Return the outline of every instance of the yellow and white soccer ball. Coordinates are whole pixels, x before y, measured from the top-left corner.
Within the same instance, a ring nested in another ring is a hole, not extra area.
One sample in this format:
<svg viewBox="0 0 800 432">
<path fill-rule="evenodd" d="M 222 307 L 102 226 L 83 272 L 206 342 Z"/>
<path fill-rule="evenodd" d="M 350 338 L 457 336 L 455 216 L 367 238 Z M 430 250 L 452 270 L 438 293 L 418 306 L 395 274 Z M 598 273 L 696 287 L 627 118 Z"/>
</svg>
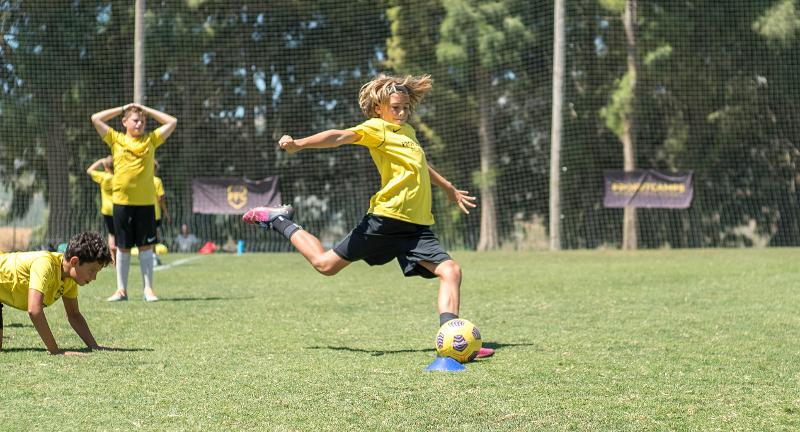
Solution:
<svg viewBox="0 0 800 432">
<path fill-rule="evenodd" d="M 457 318 L 445 322 L 440 328 L 437 334 L 435 342 L 436 349 L 439 355 L 452 358 L 462 363 L 472 361 L 477 355 L 482 345 L 481 336 L 479 330 L 474 324 L 467 320 L 461 318 Z"/>
</svg>

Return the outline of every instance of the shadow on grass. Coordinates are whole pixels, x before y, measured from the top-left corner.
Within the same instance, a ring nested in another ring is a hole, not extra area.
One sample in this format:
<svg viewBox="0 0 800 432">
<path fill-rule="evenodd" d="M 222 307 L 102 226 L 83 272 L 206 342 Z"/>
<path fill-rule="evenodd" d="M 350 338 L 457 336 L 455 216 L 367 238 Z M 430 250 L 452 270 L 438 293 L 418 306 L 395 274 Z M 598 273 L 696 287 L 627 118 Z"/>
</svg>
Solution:
<svg viewBox="0 0 800 432">
<path fill-rule="evenodd" d="M 412 353 L 419 352 L 429 352 L 434 350 L 432 348 L 426 349 L 416 349 L 394 350 L 372 350 L 349 347 L 325 346 L 312 346 L 307 349 L 323 349 L 339 351 L 343 351 L 363 353 L 367 353 L 373 356 L 380 356 L 390 354 Z"/>
<path fill-rule="evenodd" d="M 436 350 L 432 348 L 424 349 L 387 350 L 373 350 L 340 346 L 312 346 L 308 349 L 325 349 L 339 351 L 343 351 L 365 353 L 375 356 L 381 356 L 389 354 L 415 353 L 420 352 L 431 352 Z M 533 343 L 511 343 L 489 342 L 485 342 L 481 345 L 499 351 L 506 348 L 511 348 L 521 346 L 533 346 Z"/>
<path fill-rule="evenodd" d="M 237 300 L 250 299 L 254 298 L 253 296 L 247 297 L 213 297 L 177 297 L 167 298 L 161 297 L 158 302 L 175 302 L 198 301 L 210 301 L 233 300 Z"/>
<path fill-rule="evenodd" d="M 144 352 L 149 351 L 151 352 L 156 350 L 149 348 L 123 348 L 107 347 L 104 349 L 95 351 L 88 348 L 72 349 L 66 349 L 66 351 L 78 352 L 83 353 L 91 353 L 104 351 L 107 352 Z M 30 347 L 14 348 L 5 348 L 0 350 L 0 353 L 5 352 L 47 352 L 46 348 L 34 348 Z"/>
<path fill-rule="evenodd" d="M 511 343 L 489 342 L 483 342 L 482 346 L 487 348 L 491 348 L 499 351 L 507 347 L 530 346 L 534 346 L 534 343 Z"/>
<path fill-rule="evenodd" d="M 33 325 L 32 324 L 14 323 L 10 323 L 12 324 L 7 324 L 3 327 L 6 328 L 18 328 L 29 327 L 33 327 Z"/>
</svg>

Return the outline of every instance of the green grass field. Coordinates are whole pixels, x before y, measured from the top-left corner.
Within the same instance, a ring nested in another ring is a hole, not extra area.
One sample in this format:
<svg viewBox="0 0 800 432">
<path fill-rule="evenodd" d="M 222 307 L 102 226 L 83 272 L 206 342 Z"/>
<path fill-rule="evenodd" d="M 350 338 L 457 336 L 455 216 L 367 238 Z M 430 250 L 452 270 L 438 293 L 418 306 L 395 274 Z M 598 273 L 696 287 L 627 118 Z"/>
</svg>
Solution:
<svg viewBox="0 0 800 432">
<path fill-rule="evenodd" d="M 395 264 L 371 268 L 358 262 L 331 279 L 316 274 L 298 254 L 207 255 L 156 273 L 156 289 L 164 301 L 147 305 L 135 294 L 129 302 L 109 305 L 103 299 L 113 292 L 114 270 L 104 270 L 96 282 L 81 289 L 80 306 L 99 342 L 119 350 L 76 357 L 48 356 L 26 313 L 6 308 L 4 351 L 0 355 L 0 429 L 4 431 L 57 430 L 410 430 L 621 430 L 625 431 L 668 430 L 797 430 L 800 426 L 800 277 L 798 249 L 619 252 L 497 253 L 454 252 L 464 271 L 461 315 L 479 325 L 486 343 L 498 350 L 494 357 L 469 364 L 465 373 L 428 373 L 424 368 L 434 359 L 433 342 L 438 323 L 435 308 L 437 281 L 403 277 Z M 78 349 L 83 345 L 68 325 L 60 301 L 46 311 L 61 348 Z M 140 293 L 141 280 L 135 260 L 131 273 L 131 293 Z M 163 257 L 166 265 L 189 257 L 175 254 Z"/>
</svg>

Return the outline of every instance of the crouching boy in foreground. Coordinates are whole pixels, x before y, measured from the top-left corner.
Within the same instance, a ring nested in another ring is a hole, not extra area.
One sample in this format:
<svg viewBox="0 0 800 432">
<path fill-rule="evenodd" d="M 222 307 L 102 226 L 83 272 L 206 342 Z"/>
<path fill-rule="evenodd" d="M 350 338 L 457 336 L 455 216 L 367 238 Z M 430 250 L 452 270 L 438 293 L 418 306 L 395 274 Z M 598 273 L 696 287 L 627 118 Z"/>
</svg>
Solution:
<svg viewBox="0 0 800 432">
<path fill-rule="evenodd" d="M 20 310 L 26 310 L 33 324 L 50 354 L 76 355 L 81 353 L 60 350 L 55 340 L 44 313 L 44 308 L 62 298 L 69 323 L 88 348 L 94 350 L 103 349 L 95 340 L 79 308 L 78 301 L 78 285 L 83 286 L 96 279 L 96 274 L 111 262 L 111 256 L 107 245 L 98 233 L 84 232 L 73 237 L 69 242 L 64 254 L 45 251 L 6 253 L 0 253 L 0 350 L 2 346 L 2 309 L 4 304 Z"/>
</svg>

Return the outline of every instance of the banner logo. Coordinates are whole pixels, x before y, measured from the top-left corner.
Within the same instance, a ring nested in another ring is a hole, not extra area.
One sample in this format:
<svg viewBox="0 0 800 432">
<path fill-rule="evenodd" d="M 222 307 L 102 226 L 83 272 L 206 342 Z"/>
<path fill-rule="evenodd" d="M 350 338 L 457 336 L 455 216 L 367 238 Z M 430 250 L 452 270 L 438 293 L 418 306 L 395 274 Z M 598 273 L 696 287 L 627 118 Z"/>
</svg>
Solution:
<svg viewBox="0 0 800 432">
<path fill-rule="evenodd" d="M 278 205 L 282 202 L 277 175 L 257 180 L 253 180 L 242 177 L 202 177 L 194 178 L 192 182 L 192 212 L 200 214 L 243 214 L 250 206 L 273 206 Z"/>
<path fill-rule="evenodd" d="M 229 185 L 227 188 L 227 201 L 233 208 L 238 209 L 242 208 L 247 202 L 247 196 L 248 190 L 246 185 Z"/>
<path fill-rule="evenodd" d="M 605 171 L 604 176 L 605 189 L 604 202 L 605 208 L 621 208 L 625 207 L 648 208 L 670 208 L 681 209 L 690 207 L 693 197 L 693 172 L 666 173 L 655 170 L 635 170 L 631 171 Z"/>
</svg>

